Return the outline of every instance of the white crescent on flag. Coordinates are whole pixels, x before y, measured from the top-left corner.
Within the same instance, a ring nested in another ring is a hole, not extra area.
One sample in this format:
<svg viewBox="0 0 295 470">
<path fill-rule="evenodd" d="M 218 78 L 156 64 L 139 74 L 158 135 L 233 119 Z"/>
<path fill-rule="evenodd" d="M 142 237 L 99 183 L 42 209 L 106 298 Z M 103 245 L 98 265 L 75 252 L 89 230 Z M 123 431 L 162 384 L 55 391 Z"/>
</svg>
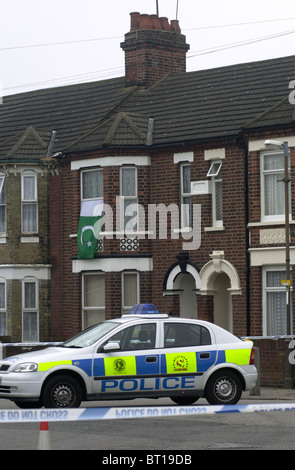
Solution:
<svg viewBox="0 0 295 470">
<path fill-rule="evenodd" d="M 83 243 L 83 233 L 87 230 L 92 230 L 92 231 L 95 236 L 94 227 L 90 225 L 87 226 L 84 226 L 81 231 L 81 236 L 80 240 L 82 245 Z"/>
</svg>

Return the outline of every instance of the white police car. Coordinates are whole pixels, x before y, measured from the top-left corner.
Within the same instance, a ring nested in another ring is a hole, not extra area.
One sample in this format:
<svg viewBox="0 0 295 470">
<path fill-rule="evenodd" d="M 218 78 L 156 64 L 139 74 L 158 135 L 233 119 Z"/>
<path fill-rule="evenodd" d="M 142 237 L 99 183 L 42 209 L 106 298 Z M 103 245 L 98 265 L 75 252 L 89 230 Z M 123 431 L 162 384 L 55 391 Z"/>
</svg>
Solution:
<svg viewBox="0 0 295 470">
<path fill-rule="evenodd" d="M 138 304 L 132 311 L 141 309 L 144 313 L 124 315 L 120 318 L 105 321 L 86 330 L 64 343 L 59 347 L 50 347 L 40 351 L 31 352 L 9 357 L 0 362 L 0 398 L 12 399 L 20 408 L 41 407 L 54 408 L 79 407 L 81 401 L 92 400 L 169 397 L 178 404 L 192 404 L 200 397 L 205 397 L 210 404 L 236 404 L 240 398 L 243 390 L 248 390 L 254 387 L 257 379 L 257 371 L 254 365 L 253 343 L 249 341 L 243 341 L 222 328 L 208 322 L 190 319 L 176 318 L 157 313 L 149 313 L 154 306 Z"/>
</svg>

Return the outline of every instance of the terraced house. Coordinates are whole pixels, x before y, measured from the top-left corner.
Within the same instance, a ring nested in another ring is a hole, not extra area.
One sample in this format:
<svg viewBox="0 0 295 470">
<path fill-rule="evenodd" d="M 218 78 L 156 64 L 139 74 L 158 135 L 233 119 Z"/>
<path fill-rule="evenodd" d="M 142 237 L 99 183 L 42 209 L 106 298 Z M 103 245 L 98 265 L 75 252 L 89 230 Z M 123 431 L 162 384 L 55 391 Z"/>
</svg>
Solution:
<svg viewBox="0 0 295 470">
<path fill-rule="evenodd" d="M 268 336 L 287 334 L 285 307 L 286 289 L 280 282 L 285 279 L 285 211 L 283 176 L 284 150 L 266 149 L 265 139 L 288 141 L 289 167 L 294 169 L 294 106 L 289 100 L 289 84 L 295 77 L 295 56 L 186 73 L 186 54 L 189 47 L 177 21 L 131 12 L 131 26 L 120 46 L 125 56 L 125 77 L 37 91 L 5 97 L 0 110 L 1 229 L 0 302 L 1 334 L 16 340 L 61 340 L 96 322 L 125 313 L 136 303 L 155 303 L 159 310 L 176 315 L 202 318 L 218 324 L 238 335 L 263 337 L 262 350 L 269 346 Z M 291 267 L 294 259 L 293 206 L 294 180 L 289 185 Z M 90 215 L 93 221 L 79 231 L 79 220 Z M 78 245 L 96 249 L 89 255 L 78 251 Z M 290 302 L 292 314 L 293 297 L 291 288 Z M 280 358 L 286 357 L 282 348 Z"/>
</svg>

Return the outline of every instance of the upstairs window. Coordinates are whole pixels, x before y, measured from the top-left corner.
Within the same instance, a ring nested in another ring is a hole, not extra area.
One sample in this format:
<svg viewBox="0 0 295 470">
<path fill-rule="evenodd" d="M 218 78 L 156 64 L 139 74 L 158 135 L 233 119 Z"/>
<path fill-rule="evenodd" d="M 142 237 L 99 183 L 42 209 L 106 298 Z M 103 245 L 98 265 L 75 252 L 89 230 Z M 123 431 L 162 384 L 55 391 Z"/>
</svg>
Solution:
<svg viewBox="0 0 295 470">
<path fill-rule="evenodd" d="M 5 182 L 5 178 L 4 176 L 0 176 L 0 233 L 6 233 L 6 193 Z"/>
<path fill-rule="evenodd" d="M 285 206 L 285 185 L 283 181 L 284 175 L 284 154 L 281 152 L 273 152 L 271 153 L 263 153 L 261 156 L 261 203 L 262 213 L 261 215 L 262 221 L 276 221 L 284 220 Z M 291 207 L 290 195 L 289 193 L 289 207 Z"/>
<path fill-rule="evenodd" d="M 192 223 L 191 216 L 191 169 L 190 164 L 182 164 L 180 168 L 181 188 L 181 228 L 186 228 L 191 227 Z"/>
<path fill-rule="evenodd" d="M 37 175 L 29 174 L 31 175 L 22 175 L 22 188 L 21 192 L 22 198 L 22 233 L 36 233 L 38 230 L 38 207 L 37 184 Z"/>
<path fill-rule="evenodd" d="M 95 169 L 93 170 L 82 171 L 81 176 L 81 190 L 82 200 L 90 200 L 103 199 L 103 169 Z"/>
<path fill-rule="evenodd" d="M 120 190 L 121 202 L 120 213 L 121 215 L 120 220 L 121 230 L 136 231 L 138 226 L 138 200 L 137 177 L 137 167 L 132 167 L 124 166 L 120 168 Z"/>
<path fill-rule="evenodd" d="M 207 176 L 211 178 L 212 187 L 212 225 L 216 227 L 223 225 L 223 206 L 222 183 L 222 161 L 213 161 L 210 166 Z"/>
</svg>

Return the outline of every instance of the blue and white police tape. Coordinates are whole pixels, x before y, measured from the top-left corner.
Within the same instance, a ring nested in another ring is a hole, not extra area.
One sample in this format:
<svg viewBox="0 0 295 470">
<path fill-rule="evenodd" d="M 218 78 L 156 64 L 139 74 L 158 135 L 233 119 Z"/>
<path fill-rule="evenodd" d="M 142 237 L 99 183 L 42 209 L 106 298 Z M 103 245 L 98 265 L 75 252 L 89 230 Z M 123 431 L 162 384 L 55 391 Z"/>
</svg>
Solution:
<svg viewBox="0 0 295 470">
<path fill-rule="evenodd" d="M 14 409 L 4 410 L 0 410 L 0 423 L 11 422 L 39 422 L 46 421 L 50 422 L 59 421 L 73 421 L 106 420 L 131 419 L 141 418 L 174 417 L 186 415 L 194 415 L 232 413 L 273 412 L 284 411 L 295 411 L 295 403 L 277 403 L 275 404 L 232 405 L 218 406 L 154 406 L 132 407 L 110 407 L 88 408 L 62 409 L 26 409 L 18 410 Z"/>
</svg>

